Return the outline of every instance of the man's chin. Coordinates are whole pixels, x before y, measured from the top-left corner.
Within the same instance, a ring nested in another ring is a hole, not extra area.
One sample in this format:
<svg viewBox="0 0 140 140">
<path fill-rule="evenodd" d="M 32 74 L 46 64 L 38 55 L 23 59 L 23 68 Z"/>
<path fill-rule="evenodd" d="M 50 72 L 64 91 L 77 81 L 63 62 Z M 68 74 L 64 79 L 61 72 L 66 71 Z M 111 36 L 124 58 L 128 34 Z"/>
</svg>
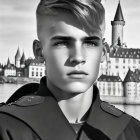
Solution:
<svg viewBox="0 0 140 140">
<path fill-rule="evenodd" d="M 65 87 L 67 91 L 73 93 L 73 94 L 77 94 L 86 92 L 89 88 L 90 86 L 86 84 L 80 83 L 75 83 L 68 85 Z"/>
</svg>

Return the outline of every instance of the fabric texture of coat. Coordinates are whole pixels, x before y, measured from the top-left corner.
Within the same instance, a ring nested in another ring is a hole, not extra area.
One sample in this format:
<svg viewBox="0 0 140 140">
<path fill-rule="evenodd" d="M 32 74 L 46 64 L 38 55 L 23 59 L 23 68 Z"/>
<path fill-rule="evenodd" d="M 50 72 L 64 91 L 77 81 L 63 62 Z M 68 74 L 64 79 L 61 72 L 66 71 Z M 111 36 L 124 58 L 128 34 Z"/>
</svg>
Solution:
<svg viewBox="0 0 140 140">
<path fill-rule="evenodd" d="M 49 90 L 47 89 L 45 81 L 45 77 L 41 79 L 40 84 L 33 84 L 27 85 L 21 88 L 8 100 L 6 104 L 1 104 L 0 111 L 0 140 L 140 140 L 140 122 L 132 117 L 121 111 L 117 109 L 113 106 L 105 102 L 100 100 L 98 90 L 96 86 L 94 86 L 94 94 L 92 106 L 90 108 L 88 116 L 86 121 L 77 135 L 74 130 L 64 115 L 59 107 L 57 102 Z M 20 95 L 26 95 L 19 98 Z"/>
</svg>

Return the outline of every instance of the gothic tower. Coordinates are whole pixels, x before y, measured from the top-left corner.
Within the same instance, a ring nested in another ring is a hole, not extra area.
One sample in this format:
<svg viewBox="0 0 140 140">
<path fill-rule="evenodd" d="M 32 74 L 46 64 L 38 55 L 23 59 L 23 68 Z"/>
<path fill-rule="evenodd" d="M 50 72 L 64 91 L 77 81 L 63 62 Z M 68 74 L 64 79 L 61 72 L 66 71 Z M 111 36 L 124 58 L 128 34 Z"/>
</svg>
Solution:
<svg viewBox="0 0 140 140">
<path fill-rule="evenodd" d="M 10 67 L 11 65 L 9 57 L 8 58 L 7 63 L 7 67 Z"/>
<path fill-rule="evenodd" d="M 23 68 L 25 67 L 25 58 L 24 51 L 20 60 L 20 67 Z"/>
<path fill-rule="evenodd" d="M 15 66 L 18 68 L 20 68 L 20 60 L 21 58 L 19 48 L 18 49 L 15 56 Z"/>
<path fill-rule="evenodd" d="M 116 46 L 117 45 L 121 46 L 123 43 L 123 27 L 125 24 L 125 23 L 121 7 L 120 3 L 119 1 L 118 5 L 114 19 L 114 21 L 111 21 L 112 29 L 112 46 Z"/>
</svg>

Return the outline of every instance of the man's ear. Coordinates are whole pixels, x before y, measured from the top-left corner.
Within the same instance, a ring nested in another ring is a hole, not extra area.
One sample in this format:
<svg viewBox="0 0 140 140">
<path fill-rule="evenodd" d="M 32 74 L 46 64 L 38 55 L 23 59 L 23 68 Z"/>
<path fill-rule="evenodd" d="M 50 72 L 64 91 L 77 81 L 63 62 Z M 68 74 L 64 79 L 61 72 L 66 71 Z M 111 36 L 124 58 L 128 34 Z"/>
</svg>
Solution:
<svg viewBox="0 0 140 140">
<path fill-rule="evenodd" d="M 42 46 L 40 41 L 36 40 L 34 40 L 33 43 L 33 52 L 36 59 L 41 63 L 45 62 L 44 61 L 44 58 L 42 52 Z"/>
<path fill-rule="evenodd" d="M 107 56 L 106 57 L 107 54 L 107 52 L 104 45 L 101 58 L 101 62 L 102 64 L 105 60 Z"/>
</svg>

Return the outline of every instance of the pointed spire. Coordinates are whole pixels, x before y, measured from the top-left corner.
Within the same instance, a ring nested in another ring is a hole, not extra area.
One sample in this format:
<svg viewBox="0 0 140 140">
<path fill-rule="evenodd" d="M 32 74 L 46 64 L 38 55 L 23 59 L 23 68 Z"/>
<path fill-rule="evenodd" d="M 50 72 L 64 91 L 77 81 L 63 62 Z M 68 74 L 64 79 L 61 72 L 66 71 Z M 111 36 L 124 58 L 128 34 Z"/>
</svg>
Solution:
<svg viewBox="0 0 140 140">
<path fill-rule="evenodd" d="M 119 1 L 116 13 L 114 19 L 114 21 L 124 21 L 124 19 L 121 7 L 120 0 Z"/>
<path fill-rule="evenodd" d="M 130 67 L 129 69 L 124 80 L 124 82 L 136 82 L 135 73 L 134 72 L 130 70 Z"/>
<path fill-rule="evenodd" d="M 21 56 L 20 55 L 19 47 L 18 46 L 17 52 L 15 56 L 15 60 L 19 60 Z"/>
<path fill-rule="evenodd" d="M 25 61 L 25 56 L 24 51 L 20 60 L 20 61 L 22 65 Z"/>
<path fill-rule="evenodd" d="M 11 64 L 10 61 L 10 60 L 8 56 L 7 65 L 9 68 Z"/>
</svg>

